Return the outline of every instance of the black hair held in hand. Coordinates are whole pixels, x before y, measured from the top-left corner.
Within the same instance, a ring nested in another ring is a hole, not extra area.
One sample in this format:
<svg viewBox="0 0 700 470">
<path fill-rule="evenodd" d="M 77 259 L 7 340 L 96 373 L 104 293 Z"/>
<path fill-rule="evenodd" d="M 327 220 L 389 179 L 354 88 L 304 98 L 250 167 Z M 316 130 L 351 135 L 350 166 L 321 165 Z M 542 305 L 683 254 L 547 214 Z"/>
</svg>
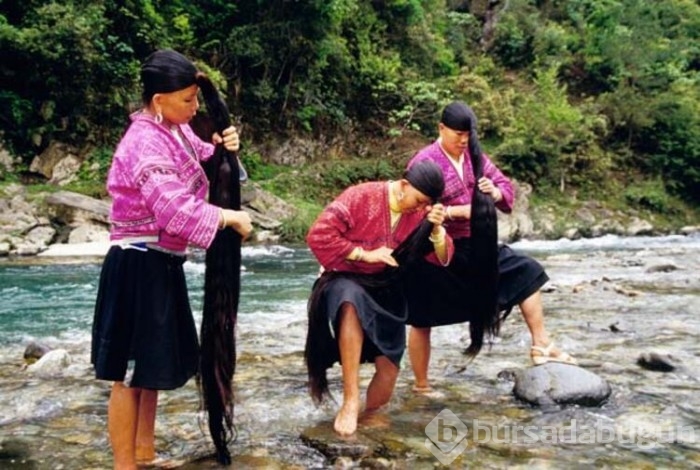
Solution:
<svg viewBox="0 0 700 470">
<path fill-rule="evenodd" d="M 217 461 L 223 465 L 229 465 L 232 460 L 227 444 L 235 438 L 233 389 L 232 384 L 236 361 L 236 348 L 235 333 L 240 290 L 241 250 L 241 235 L 230 227 L 219 231 L 206 253 L 203 314 L 201 330 L 201 356 L 199 382 L 208 416 L 209 431 L 216 448 Z M 207 171 L 210 183 L 209 202 L 222 208 L 239 210 L 241 206 L 238 156 L 227 150 L 222 144 L 218 144 L 213 155 L 207 164 Z M 206 106 L 208 115 L 216 132 L 220 134 L 232 124 L 228 109 L 217 90 L 208 77 L 201 72 L 195 74 L 196 84 L 200 87 Z"/>
<path fill-rule="evenodd" d="M 497 299 L 499 278 L 498 259 L 497 215 L 493 198 L 477 188 L 478 181 L 483 175 L 483 156 L 477 133 L 477 119 L 472 109 L 464 103 L 456 101 L 447 106 L 443 112 L 441 122 L 452 129 L 469 132 L 468 150 L 475 181 L 471 204 L 471 216 L 470 220 L 471 236 L 470 279 L 475 283 L 473 292 L 480 293 L 474 300 L 474 317 L 470 322 L 470 331 L 471 341 L 469 347 L 464 351 L 467 356 L 474 357 L 479 353 L 483 345 L 485 334 L 496 336 L 500 328 L 499 309 Z"/>
</svg>

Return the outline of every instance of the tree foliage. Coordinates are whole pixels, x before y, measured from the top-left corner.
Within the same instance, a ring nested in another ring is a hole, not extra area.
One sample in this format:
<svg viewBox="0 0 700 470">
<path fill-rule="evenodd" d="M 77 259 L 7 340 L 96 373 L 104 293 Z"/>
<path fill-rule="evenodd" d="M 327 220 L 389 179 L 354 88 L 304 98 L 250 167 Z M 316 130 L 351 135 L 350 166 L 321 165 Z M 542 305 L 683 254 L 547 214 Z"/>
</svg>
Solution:
<svg viewBox="0 0 700 470">
<path fill-rule="evenodd" d="M 606 174 L 642 174 L 688 200 L 700 203 L 699 142 L 700 7 L 695 0 L 512 0 L 497 2 L 482 0 L 238 0 L 65 0 L 0 1 L 0 105 L 5 110 L 0 119 L 5 144 L 27 163 L 54 139 L 80 146 L 91 159 L 116 143 L 129 111 L 139 102 L 138 66 L 155 48 L 172 47 L 186 54 L 218 78 L 231 109 L 246 123 L 246 137 L 257 143 L 268 139 L 270 134 L 339 140 L 348 133 L 390 137 L 411 130 L 433 135 L 440 107 L 452 99 L 464 99 L 476 109 L 487 150 L 518 179 L 566 191 L 601 180 Z"/>
</svg>

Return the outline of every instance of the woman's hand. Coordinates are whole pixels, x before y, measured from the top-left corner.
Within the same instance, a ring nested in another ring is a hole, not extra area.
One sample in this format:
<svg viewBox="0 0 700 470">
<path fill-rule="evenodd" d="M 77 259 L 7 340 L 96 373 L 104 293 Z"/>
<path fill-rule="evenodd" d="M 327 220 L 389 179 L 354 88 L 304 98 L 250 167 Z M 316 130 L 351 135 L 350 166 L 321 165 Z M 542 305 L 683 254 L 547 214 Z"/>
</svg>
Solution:
<svg viewBox="0 0 700 470">
<path fill-rule="evenodd" d="M 242 236 L 243 239 L 247 239 L 253 231 L 252 222 L 250 216 L 246 211 L 240 210 L 222 209 L 223 223 L 223 227 L 231 227 Z"/>
<path fill-rule="evenodd" d="M 398 265 L 397 261 L 391 256 L 393 250 L 385 246 L 383 246 L 376 249 L 368 251 L 364 251 L 360 260 L 367 263 L 384 263 L 390 266 L 397 267 Z"/>
<path fill-rule="evenodd" d="M 478 186 L 479 190 L 486 194 L 491 195 L 495 202 L 499 202 L 502 198 L 502 194 L 499 188 L 495 185 L 491 179 L 485 177 L 481 177 L 478 182 Z"/>
<path fill-rule="evenodd" d="M 435 227 L 440 226 L 444 223 L 446 214 L 444 205 L 437 203 L 428 207 L 428 213 L 426 217 Z"/>
<path fill-rule="evenodd" d="M 223 138 L 217 133 L 214 134 L 211 141 L 215 144 L 223 143 L 224 147 L 231 152 L 235 152 L 239 150 L 240 146 L 239 135 L 236 128 L 234 126 L 230 126 L 223 131 Z"/>
</svg>

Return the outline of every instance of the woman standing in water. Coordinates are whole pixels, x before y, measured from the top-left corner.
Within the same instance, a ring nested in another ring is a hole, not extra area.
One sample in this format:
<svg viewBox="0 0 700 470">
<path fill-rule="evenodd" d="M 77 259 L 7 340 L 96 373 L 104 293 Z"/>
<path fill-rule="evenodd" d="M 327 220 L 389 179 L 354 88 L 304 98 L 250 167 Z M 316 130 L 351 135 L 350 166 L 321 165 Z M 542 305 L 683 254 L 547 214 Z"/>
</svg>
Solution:
<svg viewBox="0 0 700 470">
<path fill-rule="evenodd" d="M 471 345 L 465 351 L 471 358 L 478 354 L 483 344 L 485 335 L 497 335 L 501 322 L 514 306 L 518 305 L 532 337 L 530 354 L 533 364 L 552 362 L 576 364 L 575 359 L 555 346 L 546 332 L 540 289 L 549 279 L 542 266 L 535 260 L 504 245 L 498 245 L 496 209 L 510 213 L 514 199 L 513 185 L 481 149 L 477 133 L 477 120 L 472 109 L 462 102 L 453 102 L 444 108 L 438 127 L 440 136 L 436 141 L 418 152 L 409 163 L 409 167 L 428 161 L 437 164 L 441 169 L 445 182 L 445 190 L 440 200 L 445 205 L 447 233 L 455 240 L 455 258 L 446 269 L 437 269 L 429 263 L 422 263 L 409 273 L 409 356 L 415 376 L 415 392 L 429 393 L 428 369 L 431 345 L 431 327 L 470 322 Z"/>
<path fill-rule="evenodd" d="M 312 226 L 307 236 L 308 245 L 325 271 L 316 282 L 309 303 L 309 326 L 305 355 L 313 398 L 319 403 L 328 391 L 326 370 L 339 360 L 342 366 L 343 388 L 343 403 L 335 419 L 334 430 L 342 436 L 355 433 L 361 408 L 359 386 L 359 369 L 361 362 L 375 362 L 375 373 L 367 390 L 365 412 L 375 411 L 388 402 L 392 395 L 405 345 L 405 323 L 407 312 L 402 276 L 417 259 L 426 259 L 437 265 L 447 265 L 452 255 L 454 245 L 442 226 L 445 212 L 442 205 L 435 202 L 442 192 L 444 185 L 439 167 L 430 162 L 412 166 L 399 181 L 362 183 L 349 188 L 324 209 Z"/>
<path fill-rule="evenodd" d="M 207 76 L 197 70 L 193 63 L 182 55 L 172 50 L 159 50 L 150 55 L 141 66 L 143 108 L 130 116 L 131 122 L 115 151 L 106 186 L 112 199 L 110 215 L 112 245 L 103 263 L 95 310 L 91 359 L 98 379 L 113 381 L 108 408 L 108 428 L 116 469 L 131 469 L 151 463 L 155 459 L 154 434 L 158 390 L 170 390 L 183 386 L 197 371 L 199 356 L 197 334 L 189 302 L 183 267 L 187 245 L 193 244 L 207 249 L 219 229 L 231 227 L 245 238 L 253 229 L 247 212 L 220 208 L 206 202 L 208 182 L 200 163 L 212 156 L 215 143 L 222 143 L 230 151 L 238 151 L 239 141 L 236 129 L 231 127 L 212 137 L 212 143 L 201 141 L 188 124 L 197 112 L 199 84 L 208 83 L 207 89 L 213 89 Z"/>
</svg>

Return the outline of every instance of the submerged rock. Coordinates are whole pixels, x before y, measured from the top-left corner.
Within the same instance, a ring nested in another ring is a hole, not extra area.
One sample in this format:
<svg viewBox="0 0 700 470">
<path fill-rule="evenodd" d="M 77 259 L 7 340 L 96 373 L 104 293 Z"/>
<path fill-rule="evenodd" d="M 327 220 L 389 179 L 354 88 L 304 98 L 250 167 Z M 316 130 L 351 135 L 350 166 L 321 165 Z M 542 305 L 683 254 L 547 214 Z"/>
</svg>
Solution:
<svg viewBox="0 0 700 470">
<path fill-rule="evenodd" d="M 64 349 L 55 349 L 48 352 L 38 361 L 28 366 L 26 371 L 40 377 L 52 377 L 62 374 L 63 370 L 71 364 L 71 359 L 69 353 Z"/>
<path fill-rule="evenodd" d="M 669 354 L 664 354 L 653 352 L 641 354 L 637 360 L 637 364 L 641 367 L 648 370 L 664 372 L 670 372 L 674 370 L 678 367 L 678 360 Z"/>
<path fill-rule="evenodd" d="M 539 405 L 564 404 L 576 404 L 586 406 L 598 406 L 605 402 L 612 392 L 611 387 L 606 381 L 597 375 L 581 367 L 558 363 L 548 363 L 539 366 L 517 371 L 515 375 L 515 384 L 512 392 L 519 398 L 532 404 Z"/>
<path fill-rule="evenodd" d="M 35 341 L 31 341 L 26 347 L 23 356 L 24 360 L 26 364 L 33 364 L 51 350 L 51 348 L 44 344 Z"/>
</svg>

